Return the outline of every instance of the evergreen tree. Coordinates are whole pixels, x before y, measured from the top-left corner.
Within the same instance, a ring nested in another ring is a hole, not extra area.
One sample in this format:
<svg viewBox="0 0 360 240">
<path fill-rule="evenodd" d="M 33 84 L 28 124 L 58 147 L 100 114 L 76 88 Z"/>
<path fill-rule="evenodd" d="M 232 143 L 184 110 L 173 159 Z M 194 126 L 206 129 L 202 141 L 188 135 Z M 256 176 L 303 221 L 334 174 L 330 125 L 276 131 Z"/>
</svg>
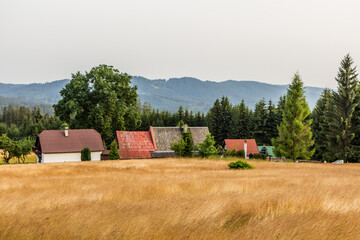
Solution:
<svg viewBox="0 0 360 240">
<path fill-rule="evenodd" d="M 286 96 L 284 95 L 279 98 L 278 104 L 276 110 L 276 125 L 279 126 L 280 126 L 280 125 L 282 121 L 283 116 L 283 112 L 285 108 L 286 98 Z"/>
<path fill-rule="evenodd" d="M 265 132 L 264 143 L 265 145 L 269 145 L 271 144 L 271 140 L 272 138 L 276 138 L 278 136 L 277 125 L 277 118 L 275 108 L 275 107 L 270 99 L 268 104 L 267 113 L 267 119 L 265 125 Z"/>
<path fill-rule="evenodd" d="M 264 145 L 266 136 L 266 123 L 268 115 L 266 107 L 266 104 L 264 99 L 262 99 L 255 105 L 254 118 L 254 122 L 255 124 L 253 134 L 254 138 L 255 138 L 258 145 Z"/>
<path fill-rule="evenodd" d="M 116 160 L 120 159 L 119 155 L 117 142 L 115 140 L 111 143 L 110 147 L 109 158 L 111 160 Z"/>
<path fill-rule="evenodd" d="M 218 145 L 221 145 L 223 141 L 221 133 L 220 124 L 221 126 L 220 114 L 221 116 L 221 108 L 219 99 L 215 99 L 217 100 L 215 101 L 213 107 L 211 107 L 207 115 L 208 124 L 209 130 L 212 134 L 213 135 L 215 140 Z"/>
<path fill-rule="evenodd" d="M 311 119 L 313 119 L 313 121 L 311 127 L 314 136 L 315 148 L 315 153 L 313 157 L 314 159 L 321 160 L 326 160 L 325 156 L 327 151 L 328 151 L 328 146 L 327 133 L 328 129 L 327 124 L 325 120 L 325 113 L 327 106 L 327 104 L 331 95 L 331 91 L 328 89 L 324 89 L 320 98 L 317 102 L 315 107 L 311 115 Z"/>
<path fill-rule="evenodd" d="M 298 158 L 309 159 L 314 154 L 315 150 L 308 150 L 314 143 L 310 126 L 313 120 L 306 118 L 310 115 L 310 110 L 306 101 L 304 92 L 303 83 L 298 73 L 296 73 L 291 84 L 288 89 L 282 122 L 278 128 L 279 136 L 272 141 L 274 148 L 275 155 L 290 158 L 294 161 Z"/>
<path fill-rule="evenodd" d="M 231 125 L 232 106 L 231 105 L 228 98 L 223 96 L 220 103 L 221 107 L 220 108 L 220 116 L 219 133 L 220 137 L 219 138 L 219 144 L 223 145 L 224 139 L 225 139 L 229 138 L 230 132 L 229 126 Z"/>
<path fill-rule="evenodd" d="M 354 157 L 354 149 L 352 145 L 355 136 L 355 132 L 357 131 L 359 126 L 353 124 L 354 120 L 356 107 L 359 105 L 359 100 L 357 97 L 357 91 L 358 85 L 356 67 L 353 66 L 353 61 L 349 54 L 344 57 L 341 63 L 336 79 L 338 86 L 337 92 L 333 92 L 332 96 L 329 102 L 331 109 L 327 109 L 326 116 L 326 120 L 329 127 L 329 132 L 327 133 L 329 145 L 329 149 L 332 150 L 337 158 L 347 161 L 352 161 Z"/>
</svg>

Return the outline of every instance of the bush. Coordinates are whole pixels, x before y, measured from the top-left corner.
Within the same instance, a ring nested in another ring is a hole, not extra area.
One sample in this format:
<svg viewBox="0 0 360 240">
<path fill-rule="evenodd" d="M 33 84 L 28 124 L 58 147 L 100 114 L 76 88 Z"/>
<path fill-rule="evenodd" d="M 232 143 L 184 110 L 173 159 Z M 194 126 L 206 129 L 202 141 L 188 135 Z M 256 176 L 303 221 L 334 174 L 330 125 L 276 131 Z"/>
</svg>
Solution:
<svg viewBox="0 0 360 240">
<path fill-rule="evenodd" d="M 91 154 L 90 149 L 86 147 L 87 148 L 82 149 L 81 152 L 81 161 L 90 161 L 91 159 Z"/>
<path fill-rule="evenodd" d="M 174 151 L 175 152 L 177 156 L 182 156 L 191 157 L 193 154 L 194 148 L 195 148 L 193 140 L 191 134 L 192 133 L 188 131 L 184 131 L 183 130 L 182 135 L 178 142 L 171 143 L 171 145 L 170 149 Z"/>
<path fill-rule="evenodd" d="M 245 156 L 245 151 L 243 150 L 236 151 L 234 150 L 228 150 L 226 153 L 227 156 L 239 157 L 244 158 Z"/>
<path fill-rule="evenodd" d="M 251 154 L 250 152 L 249 157 L 251 159 L 259 159 L 266 160 L 267 156 L 266 154 L 261 153 L 255 154 Z"/>
<path fill-rule="evenodd" d="M 186 145 L 184 140 L 181 137 L 178 142 L 171 143 L 170 145 L 170 149 L 174 151 L 177 156 L 184 156 L 185 149 Z"/>
<path fill-rule="evenodd" d="M 213 136 L 212 136 L 211 133 L 207 134 L 205 140 L 201 143 L 199 144 L 198 151 L 200 156 L 203 157 L 207 157 L 211 155 L 214 155 L 218 153 L 218 151 L 215 146 L 215 142 L 216 143 Z"/>
<path fill-rule="evenodd" d="M 248 163 L 244 161 L 239 160 L 235 162 L 230 162 L 228 165 L 230 169 L 255 169 L 255 167 Z"/>
</svg>

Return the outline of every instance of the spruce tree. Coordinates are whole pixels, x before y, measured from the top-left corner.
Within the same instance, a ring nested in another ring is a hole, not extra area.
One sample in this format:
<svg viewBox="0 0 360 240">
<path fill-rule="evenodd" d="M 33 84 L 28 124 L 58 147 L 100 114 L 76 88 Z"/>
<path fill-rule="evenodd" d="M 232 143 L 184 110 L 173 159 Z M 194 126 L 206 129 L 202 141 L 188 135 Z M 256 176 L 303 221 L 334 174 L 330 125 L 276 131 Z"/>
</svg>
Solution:
<svg viewBox="0 0 360 240">
<path fill-rule="evenodd" d="M 213 108 L 212 106 L 208 112 L 207 117 L 207 118 L 209 130 L 212 134 L 213 135 L 215 140 L 218 145 L 221 145 L 223 140 L 222 141 L 222 137 L 220 133 L 220 128 L 221 120 L 220 122 L 221 108 L 219 99 L 215 99 L 217 100 L 214 103 Z"/>
<path fill-rule="evenodd" d="M 120 159 L 118 148 L 118 145 L 116 141 L 114 140 L 113 140 L 110 146 L 109 159 L 112 160 L 116 160 Z"/>
<path fill-rule="evenodd" d="M 219 131 L 220 137 L 219 139 L 221 143 L 222 145 L 225 139 L 229 138 L 230 134 L 230 130 L 229 127 L 231 123 L 232 107 L 228 98 L 223 96 L 220 103 L 221 107 L 220 108 L 220 127 Z"/>
<path fill-rule="evenodd" d="M 254 129 L 253 134 L 256 141 L 259 146 L 264 145 L 266 134 L 266 123 L 268 115 L 266 107 L 266 104 L 264 99 L 262 99 L 255 105 L 254 118 Z"/>
<path fill-rule="evenodd" d="M 313 158 L 319 160 L 326 160 L 326 154 L 329 150 L 328 149 L 328 145 L 327 134 L 328 128 L 327 123 L 325 119 L 325 112 L 327 108 L 329 99 L 330 99 L 332 93 L 331 93 L 330 89 L 324 89 L 319 100 L 318 100 L 314 109 L 311 114 L 311 119 L 313 119 L 313 121 L 311 127 L 314 137 L 315 146 L 314 144 L 315 152 Z"/>
<path fill-rule="evenodd" d="M 310 126 L 313 120 L 306 118 L 310 115 L 310 110 L 306 101 L 304 92 L 303 83 L 298 73 L 296 73 L 291 84 L 288 89 L 283 115 L 282 122 L 278 128 L 279 136 L 272 140 L 274 147 L 275 156 L 284 156 L 293 160 L 294 161 L 298 158 L 309 159 L 314 154 L 315 150 L 308 150 L 314 143 Z"/>
<path fill-rule="evenodd" d="M 356 67 L 353 66 L 353 60 L 348 53 L 341 62 L 336 79 L 338 85 L 337 92 L 333 92 L 332 96 L 329 102 L 329 107 L 332 109 L 327 109 L 326 116 L 326 120 L 329 127 L 327 135 L 328 137 L 329 147 L 334 153 L 336 157 L 345 161 L 351 161 L 354 157 L 354 149 L 352 145 L 355 136 L 355 132 L 359 126 L 354 125 L 356 108 L 359 104 L 359 100 L 357 97 L 357 91 L 358 85 Z"/>
<path fill-rule="evenodd" d="M 277 125 L 277 117 L 275 109 L 275 107 L 272 102 L 271 99 L 268 103 L 267 114 L 267 118 L 265 126 L 265 132 L 264 143 L 265 145 L 269 145 L 271 144 L 271 140 L 272 138 L 276 138 L 278 136 Z"/>
</svg>

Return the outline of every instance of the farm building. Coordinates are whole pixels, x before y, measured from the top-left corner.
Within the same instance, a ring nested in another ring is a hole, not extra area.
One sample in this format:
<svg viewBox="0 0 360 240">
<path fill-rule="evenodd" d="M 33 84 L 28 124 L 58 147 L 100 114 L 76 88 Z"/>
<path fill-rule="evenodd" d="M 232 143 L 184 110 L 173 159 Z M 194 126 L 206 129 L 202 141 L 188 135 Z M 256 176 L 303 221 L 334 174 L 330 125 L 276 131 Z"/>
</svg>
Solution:
<svg viewBox="0 0 360 240">
<path fill-rule="evenodd" d="M 150 127 L 150 131 L 117 131 L 117 138 L 119 150 L 120 159 L 152 158 L 170 157 L 174 157 L 175 153 L 170 148 L 170 143 L 178 141 L 181 137 L 181 132 L 185 129 L 178 127 Z M 209 131 L 207 127 L 189 127 L 187 128 L 192 134 L 194 144 L 198 144 L 204 141 Z"/>
<path fill-rule="evenodd" d="M 91 152 L 91 161 L 101 161 L 101 155 L 104 150 L 103 142 L 100 134 L 96 130 L 92 129 L 82 129 L 70 130 L 66 129 L 64 130 L 45 130 L 37 136 L 35 144 L 33 150 L 37 156 L 37 162 L 40 163 L 71 162 L 76 162 L 81 161 L 81 150 L 85 148 L 89 148 Z"/>
<path fill-rule="evenodd" d="M 227 149 L 231 151 L 234 150 L 236 151 L 243 150 L 245 151 L 245 157 L 247 158 L 251 153 L 254 154 L 258 154 L 259 152 L 255 139 L 224 139 L 226 148 Z"/>
</svg>

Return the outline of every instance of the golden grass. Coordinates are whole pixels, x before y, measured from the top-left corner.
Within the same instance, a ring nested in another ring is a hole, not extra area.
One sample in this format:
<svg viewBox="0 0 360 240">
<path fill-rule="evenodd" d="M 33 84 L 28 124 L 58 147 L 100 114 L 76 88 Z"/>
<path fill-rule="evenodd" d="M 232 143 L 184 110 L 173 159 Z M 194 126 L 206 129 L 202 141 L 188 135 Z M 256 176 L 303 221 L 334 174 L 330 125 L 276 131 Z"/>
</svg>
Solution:
<svg viewBox="0 0 360 240">
<path fill-rule="evenodd" d="M 170 159 L 151 160 L 113 161 L 46 164 L 0 165 L 0 239 L 360 239 L 360 164 L 337 165 L 327 164 L 250 162 L 256 166 L 256 170 L 229 170 L 227 166 L 228 160 Z"/>
<path fill-rule="evenodd" d="M 27 155 L 25 161 L 25 163 L 36 163 L 37 159 L 36 160 L 36 155 L 34 153 L 30 153 L 32 154 Z M 3 164 L 4 162 L 2 154 L 2 150 L 0 148 L 0 164 Z M 11 164 L 15 164 L 18 163 L 18 159 L 16 158 L 12 158 L 10 161 Z M 22 163 L 21 159 L 20 162 L 21 163 Z"/>
</svg>

